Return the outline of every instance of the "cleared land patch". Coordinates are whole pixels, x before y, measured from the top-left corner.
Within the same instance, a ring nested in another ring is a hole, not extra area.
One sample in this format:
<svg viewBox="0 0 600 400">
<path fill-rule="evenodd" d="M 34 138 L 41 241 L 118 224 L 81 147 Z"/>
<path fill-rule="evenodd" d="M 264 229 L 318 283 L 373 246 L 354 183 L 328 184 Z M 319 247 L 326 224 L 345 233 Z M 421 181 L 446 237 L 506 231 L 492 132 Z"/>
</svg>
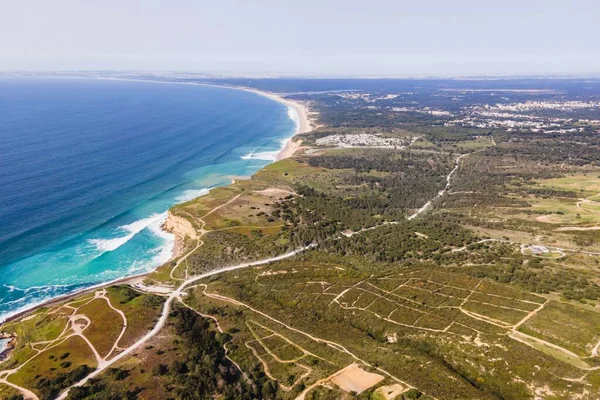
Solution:
<svg viewBox="0 0 600 400">
<path fill-rule="evenodd" d="M 368 372 L 363 369 L 357 364 L 353 363 L 336 374 L 331 380 L 335 384 L 345 391 L 359 394 L 364 391 L 380 382 L 385 378 L 382 375 Z"/>
<path fill-rule="evenodd" d="M 382 396 L 384 400 L 394 400 L 404 392 L 408 389 L 404 386 L 399 384 L 392 384 L 390 385 L 381 386 L 375 390 L 375 394 Z"/>
</svg>

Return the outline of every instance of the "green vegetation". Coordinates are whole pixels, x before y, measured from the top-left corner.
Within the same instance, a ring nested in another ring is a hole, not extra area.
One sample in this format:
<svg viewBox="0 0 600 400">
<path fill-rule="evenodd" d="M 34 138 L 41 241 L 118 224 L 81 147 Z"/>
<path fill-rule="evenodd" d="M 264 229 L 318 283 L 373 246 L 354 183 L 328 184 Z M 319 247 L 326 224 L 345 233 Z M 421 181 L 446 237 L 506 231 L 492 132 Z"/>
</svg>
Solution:
<svg viewBox="0 0 600 400">
<path fill-rule="evenodd" d="M 123 285 L 124 286 L 112 286 L 107 289 L 109 298 L 113 304 L 125 314 L 127 321 L 127 327 L 121 339 L 118 343 L 120 347 L 125 348 L 133 343 L 140 337 L 153 327 L 155 321 L 161 310 L 163 303 L 163 299 L 159 297 L 141 293 Z"/>
<path fill-rule="evenodd" d="M 209 280 L 207 289 L 200 287 L 194 291 L 189 301 L 196 308 L 217 318 L 220 324 L 237 327 L 232 336 L 232 357 L 239 361 L 248 359 L 243 343 L 255 349 L 257 336 L 284 335 L 300 346 L 343 367 L 349 354 L 342 351 L 324 356 L 318 342 L 305 335 L 339 344 L 357 357 L 373 363 L 394 376 L 417 385 L 420 390 L 438 398 L 484 398 L 498 394 L 506 398 L 520 398 L 527 393 L 526 387 L 500 377 L 517 373 L 527 383 L 536 367 L 520 355 L 535 350 L 506 338 L 505 334 L 526 315 L 544 306 L 545 299 L 514 288 L 505 289 L 503 285 L 454 273 L 441 272 L 434 266 L 418 269 L 379 263 L 363 263 L 356 258 L 332 257 L 320 252 L 310 252 L 297 260 L 223 274 Z M 543 353 L 536 355 L 536 364 L 562 376 L 577 376 L 577 369 Z M 543 382 L 557 391 L 567 391 L 566 384 L 546 373 Z M 255 352 L 270 368 L 273 363 L 263 352 Z M 496 355 L 484 358 L 479 357 L 481 347 Z M 330 375 L 324 371 L 306 382 L 307 388 L 315 379 Z M 292 333 L 284 324 L 292 326 L 306 334 Z M 471 363 L 479 365 L 482 370 L 472 370 Z M 510 367 L 498 360 L 510 360 Z M 263 330 L 255 329 L 258 319 Z M 398 364 L 398 356 L 405 361 Z M 428 365 L 427 370 L 417 366 Z"/>
<path fill-rule="evenodd" d="M 0 397 L 1 399 L 12 400 L 23 400 L 23 395 L 17 390 L 5 384 L 0 384 Z"/>
<path fill-rule="evenodd" d="M 83 339 L 73 336 L 58 345 L 40 353 L 16 373 L 9 376 L 8 381 L 17 385 L 34 389 L 42 399 L 52 399 L 64 388 L 76 382 L 95 368 L 96 364 L 93 353 Z"/>
<path fill-rule="evenodd" d="M 110 308 L 104 299 L 98 299 L 90 302 L 79 309 L 79 312 L 90 318 L 91 322 L 85 330 L 85 334 L 95 348 L 102 357 L 106 357 L 110 351 L 113 345 L 118 338 L 120 333 L 124 326 L 124 322 L 119 314 Z M 107 324 L 108 320 L 112 323 Z"/>
<path fill-rule="evenodd" d="M 224 346 L 229 340 L 229 336 L 216 333 L 209 320 L 184 307 L 177 307 L 171 314 L 169 324 L 172 335 L 170 341 L 162 342 L 161 346 L 167 345 L 161 355 L 148 357 L 154 347 L 144 350 L 140 357 L 141 362 L 133 367 L 128 364 L 109 370 L 103 379 L 93 381 L 89 384 L 71 391 L 69 395 L 69 399 L 111 399 L 120 398 L 124 399 L 135 398 L 139 395 L 145 398 L 181 398 L 212 399 L 217 393 L 227 399 L 252 399 L 258 397 L 268 399 L 276 398 L 277 389 L 265 379 L 265 375 L 255 371 L 251 376 L 252 384 L 248 383 L 232 363 L 226 358 Z M 137 384 L 146 380 L 153 380 L 153 386 L 145 389 Z"/>
<path fill-rule="evenodd" d="M 531 335 L 559 345 L 583 357 L 590 356 L 594 347 L 600 340 L 600 314 L 594 311 L 583 308 L 570 306 L 564 303 L 552 301 L 538 313 L 519 329 L 522 331 Z M 556 321 L 560 321 L 559 325 Z"/>
</svg>

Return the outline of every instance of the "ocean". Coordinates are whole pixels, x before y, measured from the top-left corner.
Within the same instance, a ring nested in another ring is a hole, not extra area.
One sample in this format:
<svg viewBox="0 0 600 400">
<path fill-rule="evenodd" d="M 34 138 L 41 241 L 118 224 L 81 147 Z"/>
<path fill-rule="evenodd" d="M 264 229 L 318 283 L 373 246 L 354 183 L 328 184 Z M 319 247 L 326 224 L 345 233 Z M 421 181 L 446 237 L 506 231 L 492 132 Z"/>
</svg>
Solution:
<svg viewBox="0 0 600 400">
<path fill-rule="evenodd" d="M 210 188 L 229 184 L 233 177 L 250 175 L 272 161 L 285 142 L 297 130 L 298 116 L 290 107 L 254 93 L 223 87 L 144 82 L 72 79 L 0 79 L 0 320 L 48 299 L 112 280 L 149 271 L 171 258 L 174 236 L 159 230 L 168 209 L 172 206 L 207 193 Z"/>
</svg>

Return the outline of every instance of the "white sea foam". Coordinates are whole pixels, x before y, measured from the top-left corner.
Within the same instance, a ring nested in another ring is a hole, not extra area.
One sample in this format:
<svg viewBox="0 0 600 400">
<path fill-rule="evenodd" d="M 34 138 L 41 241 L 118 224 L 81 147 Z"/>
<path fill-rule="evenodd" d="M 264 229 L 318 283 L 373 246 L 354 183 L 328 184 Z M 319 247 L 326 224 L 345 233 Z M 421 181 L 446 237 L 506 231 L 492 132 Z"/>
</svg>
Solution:
<svg viewBox="0 0 600 400">
<path fill-rule="evenodd" d="M 7 288 L 9 293 L 14 292 L 15 290 L 19 291 L 23 291 L 23 290 L 17 287 L 10 285 L 8 285 L 4 284 L 3 286 Z"/>
<path fill-rule="evenodd" d="M 143 230 L 147 228 L 152 224 L 160 224 L 165 221 L 167 217 L 167 212 L 163 213 L 159 213 L 153 214 L 149 217 L 136 221 L 130 224 L 124 225 L 118 228 L 121 231 L 129 233 L 127 235 L 109 239 L 89 239 L 88 242 L 92 244 L 102 253 L 116 250 L 117 249 L 122 246 Z"/>
<path fill-rule="evenodd" d="M 49 285 L 45 286 L 35 286 L 23 289 L 12 286 L 13 290 L 23 291 L 27 294 L 14 300 L 3 302 L 3 306 L 17 305 L 15 309 L 0 315 L 0 323 L 2 323 L 13 316 L 17 315 L 22 312 L 35 308 L 54 298 L 60 296 L 60 294 L 57 296 L 56 289 L 65 288 L 71 285 Z M 33 298 L 37 301 L 30 302 L 28 301 Z M 11 285 L 3 285 L 7 287 Z"/>
<path fill-rule="evenodd" d="M 62 288 L 70 286 L 68 285 L 56 284 L 52 285 L 34 286 L 33 286 L 26 288 L 20 288 L 16 286 L 10 285 L 5 285 L 7 284 L 3 285 L 3 286 L 9 289 L 9 293 L 15 291 L 21 291 L 27 293 L 31 291 L 37 291 L 46 292 L 51 290 L 55 288 Z"/>
<path fill-rule="evenodd" d="M 247 160 L 256 160 L 275 161 L 278 153 L 279 153 L 279 149 L 275 151 L 257 152 L 251 152 L 241 157 L 242 159 Z"/>
<path fill-rule="evenodd" d="M 299 113 L 298 113 L 296 109 L 290 106 L 288 106 L 288 117 L 294 121 L 295 125 L 295 132 L 298 132 L 301 126 Z"/>
<path fill-rule="evenodd" d="M 127 236 L 113 239 L 89 239 L 88 242 L 94 245 L 97 249 L 99 251 L 103 253 L 116 250 L 127 242 L 132 238 L 133 238 L 134 234 L 132 234 Z"/>
<path fill-rule="evenodd" d="M 150 260 L 145 262 L 135 261 L 130 265 L 127 271 L 127 275 L 134 275 L 151 271 L 155 268 L 169 261 L 173 256 L 173 245 L 175 240 L 175 236 L 169 233 L 158 230 L 162 233 L 158 234 L 165 239 L 165 243 L 162 246 L 155 248 L 148 253 L 154 256 Z"/>
<path fill-rule="evenodd" d="M 147 272 L 165 263 L 173 257 L 173 251 L 175 240 L 175 235 L 160 228 L 164 220 L 156 220 L 147 226 L 148 230 L 150 230 L 152 234 L 162 239 L 163 242 L 161 246 L 155 248 L 150 252 L 153 256 L 148 262 L 139 262 L 137 261 L 131 264 L 127 271 L 128 275 L 144 272 Z M 208 193 L 208 189 L 202 189 L 202 191 L 193 191 L 197 195 L 190 198 L 195 198 L 201 195 L 201 192 L 205 194 Z"/>
<path fill-rule="evenodd" d="M 178 204 L 181 203 L 187 202 L 199 197 L 203 196 L 209 193 L 209 189 L 207 188 L 204 188 L 200 189 L 193 189 L 184 191 L 183 193 L 178 196 L 175 200 Z"/>
<path fill-rule="evenodd" d="M 154 268 L 158 265 L 161 265 L 169 261 L 173 256 L 173 249 L 174 235 L 173 237 L 173 241 L 171 241 L 159 248 L 155 249 L 155 254 L 153 258 L 146 264 L 141 267 L 140 270 L 150 270 Z"/>
</svg>

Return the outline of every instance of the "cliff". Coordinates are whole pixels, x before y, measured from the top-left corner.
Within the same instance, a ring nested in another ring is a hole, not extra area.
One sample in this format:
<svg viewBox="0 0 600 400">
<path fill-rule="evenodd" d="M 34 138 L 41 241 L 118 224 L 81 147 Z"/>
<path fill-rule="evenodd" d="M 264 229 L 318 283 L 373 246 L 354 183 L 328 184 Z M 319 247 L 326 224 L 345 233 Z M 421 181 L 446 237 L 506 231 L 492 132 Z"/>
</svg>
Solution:
<svg viewBox="0 0 600 400">
<path fill-rule="evenodd" d="M 175 235 L 177 239 L 183 241 L 187 237 L 193 239 L 197 239 L 198 237 L 196 230 L 193 226 L 191 222 L 184 218 L 176 215 L 169 211 L 166 221 L 163 225 L 163 229 Z"/>
</svg>

